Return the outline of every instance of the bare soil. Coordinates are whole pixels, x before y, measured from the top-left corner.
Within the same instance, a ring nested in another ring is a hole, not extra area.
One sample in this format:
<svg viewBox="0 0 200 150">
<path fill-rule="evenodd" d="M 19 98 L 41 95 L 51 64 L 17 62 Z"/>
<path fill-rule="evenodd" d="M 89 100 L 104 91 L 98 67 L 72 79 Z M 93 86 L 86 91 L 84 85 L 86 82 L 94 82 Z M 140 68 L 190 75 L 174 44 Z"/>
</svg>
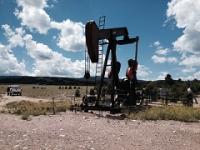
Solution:
<svg viewBox="0 0 200 150">
<path fill-rule="evenodd" d="M 134 150 L 196 150 L 200 150 L 200 123 L 188 123 L 173 121 L 151 121 L 129 120 L 127 119 L 123 120 L 111 119 L 106 117 L 106 113 L 103 113 L 101 117 L 98 117 L 97 114 L 83 113 L 77 112 L 76 114 L 68 111 L 64 113 L 55 115 L 31 117 L 31 121 L 22 120 L 20 116 L 5 114 L 0 114 L 0 150 L 8 150 L 12 149 L 21 150 L 43 150 L 47 149 L 52 150 Z M 45 99 L 36 99 L 25 97 L 15 97 L 2 96 L 1 98 L 0 104 L 2 108 L 5 103 L 18 100 L 30 100 L 37 101 Z"/>
<path fill-rule="evenodd" d="M 0 115 L 0 149 L 4 150 L 15 149 L 34 149 L 52 149 L 59 150 L 63 149 L 72 150 L 84 149 L 97 150 L 126 150 L 142 150 L 140 149 L 149 150 L 174 150 L 178 149 L 185 150 L 199 150 L 200 146 L 200 123 L 188 123 L 172 121 L 153 121 L 119 120 L 115 120 L 104 117 L 97 117 L 95 114 L 67 112 L 59 115 L 49 116 L 44 116 L 32 117 L 32 120 L 28 121 L 22 120 L 19 116 L 3 114 Z"/>
</svg>

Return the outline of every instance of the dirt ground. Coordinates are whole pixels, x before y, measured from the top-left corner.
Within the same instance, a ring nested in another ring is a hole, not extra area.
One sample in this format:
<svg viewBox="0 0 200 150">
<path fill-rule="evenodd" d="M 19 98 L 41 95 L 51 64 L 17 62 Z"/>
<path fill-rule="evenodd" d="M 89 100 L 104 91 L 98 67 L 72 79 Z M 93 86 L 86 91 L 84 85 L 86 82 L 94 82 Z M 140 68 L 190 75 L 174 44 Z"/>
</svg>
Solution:
<svg viewBox="0 0 200 150">
<path fill-rule="evenodd" d="M 59 115 L 49 116 L 44 116 L 32 117 L 31 121 L 22 120 L 19 116 L 3 114 L 0 115 L 0 150 L 7 150 L 14 149 L 23 150 L 30 149 L 34 150 L 39 149 L 43 150 L 47 149 L 52 150 L 124 150 L 165 150 L 199 150 L 200 146 L 200 123 L 187 123 L 172 121 L 147 121 L 125 120 L 115 120 L 104 117 L 97 117 L 95 114 L 67 112 Z"/>
<path fill-rule="evenodd" d="M 0 150 L 40 150 L 38 149 L 44 150 L 46 149 L 51 150 L 134 150 L 186 150 L 200 150 L 200 123 L 188 123 L 173 121 L 156 121 L 124 120 L 111 119 L 106 117 L 106 113 L 102 113 L 102 117 L 99 117 L 95 114 L 78 112 L 76 113 L 67 111 L 67 112 L 60 114 L 49 116 L 43 116 L 31 117 L 31 121 L 22 120 L 20 116 L 5 114 L 0 114 Z M 48 99 L 40 99 L 21 96 L 10 96 L 2 95 L 0 99 L 0 109 L 7 103 L 13 101 L 27 100 L 34 101 L 44 101 Z"/>
</svg>

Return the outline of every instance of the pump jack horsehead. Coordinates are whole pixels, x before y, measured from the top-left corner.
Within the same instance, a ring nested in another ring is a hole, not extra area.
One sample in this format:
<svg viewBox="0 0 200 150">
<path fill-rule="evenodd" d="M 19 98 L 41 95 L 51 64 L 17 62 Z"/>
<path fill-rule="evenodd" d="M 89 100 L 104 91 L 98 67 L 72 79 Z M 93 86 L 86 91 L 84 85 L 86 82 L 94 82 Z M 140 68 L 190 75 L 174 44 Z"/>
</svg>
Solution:
<svg viewBox="0 0 200 150">
<path fill-rule="evenodd" d="M 124 45 L 134 43 L 136 43 L 136 46 L 135 55 L 132 60 L 134 59 L 137 63 L 138 44 L 139 38 L 137 35 L 135 38 L 130 38 L 126 27 L 115 28 L 103 29 L 99 29 L 94 21 L 90 21 L 86 23 L 85 29 L 86 43 L 88 51 L 89 57 L 92 63 L 97 63 L 98 61 L 99 47 L 99 40 L 104 40 L 105 38 L 108 42 L 108 45 L 106 53 L 102 72 L 101 77 L 100 83 L 98 86 L 98 91 L 96 99 L 96 104 L 95 106 L 100 109 L 99 102 L 101 98 L 102 87 L 103 85 L 105 73 L 109 56 L 110 52 L 111 54 L 111 67 L 112 77 L 111 75 L 112 82 L 111 103 L 111 107 L 107 110 L 114 108 L 115 106 L 115 94 L 117 94 L 115 89 L 116 89 L 118 83 L 116 81 L 118 77 L 117 61 L 116 50 L 117 45 Z M 134 85 L 133 84 L 134 89 L 130 87 L 128 92 L 130 96 L 131 95 L 133 96 L 128 98 L 130 99 L 128 100 L 136 101 L 135 93 L 135 83 L 137 82 L 132 82 Z"/>
</svg>

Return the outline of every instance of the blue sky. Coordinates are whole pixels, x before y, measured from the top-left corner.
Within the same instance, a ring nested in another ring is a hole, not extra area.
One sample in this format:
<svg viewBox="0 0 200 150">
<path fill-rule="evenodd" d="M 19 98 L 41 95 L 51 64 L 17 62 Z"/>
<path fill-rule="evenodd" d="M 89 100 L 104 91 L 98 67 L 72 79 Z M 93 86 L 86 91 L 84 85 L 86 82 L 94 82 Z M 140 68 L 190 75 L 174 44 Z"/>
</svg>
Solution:
<svg viewBox="0 0 200 150">
<path fill-rule="evenodd" d="M 134 37 L 138 35 L 140 37 L 139 46 L 139 55 L 138 79 L 151 80 L 163 79 L 167 73 L 171 74 L 174 79 L 180 78 L 186 80 L 200 77 L 200 45 L 198 41 L 200 40 L 200 21 L 199 14 L 200 0 L 155 0 L 151 1 L 143 0 L 127 0 L 123 1 L 117 0 L 83 0 L 31 0 L 0 0 L 0 57 L 1 61 L 0 68 L 0 75 L 19 75 L 42 76 L 82 77 L 84 72 L 84 51 L 85 47 L 84 26 L 88 20 L 95 20 L 97 23 L 100 16 L 106 16 L 106 28 L 119 27 L 127 27 L 130 36 Z M 124 78 L 128 59 L 132 56 L 134 48 L 133 44 L 128 46 L 119 46 L 117 51 L 118 59 L 122 65 L 120 76 Z M 91 64 L 91 74 L 94 74 L 95 64 Z"/>
</svg>

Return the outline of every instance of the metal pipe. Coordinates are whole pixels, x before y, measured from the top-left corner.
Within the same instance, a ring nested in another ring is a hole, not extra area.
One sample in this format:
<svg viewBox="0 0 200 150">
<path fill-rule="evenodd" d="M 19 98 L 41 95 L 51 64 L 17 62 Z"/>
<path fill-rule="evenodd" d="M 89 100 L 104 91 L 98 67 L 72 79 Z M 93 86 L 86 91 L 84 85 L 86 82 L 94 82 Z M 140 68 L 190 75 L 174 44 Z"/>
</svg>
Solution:
<svg viewBox="0 0 200 150">
<path fill-rule="evenodd" d="M 139 38 L 140 37 L 136 36 L 136 45 L 135 58 L 136 62 L 137 61 L 138 51 L 138 44 Z"/>
</svg>

